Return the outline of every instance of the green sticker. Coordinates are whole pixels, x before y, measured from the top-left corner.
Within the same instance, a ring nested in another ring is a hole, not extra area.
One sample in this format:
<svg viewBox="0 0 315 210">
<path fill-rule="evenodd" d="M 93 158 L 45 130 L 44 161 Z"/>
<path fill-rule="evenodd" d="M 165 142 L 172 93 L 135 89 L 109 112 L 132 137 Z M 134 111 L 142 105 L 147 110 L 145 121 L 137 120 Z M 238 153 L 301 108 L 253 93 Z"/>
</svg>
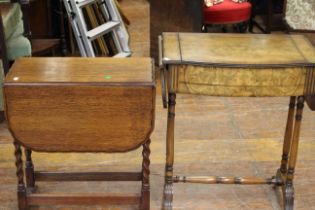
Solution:
<svg viewBox="0 0 315 210">
<path fill-rule="evenodd" d="M 111 79 L 113 77 L 109 75 L 105 75 L 105 77 L 104 75 L 105 79 Z"/>
</svg>

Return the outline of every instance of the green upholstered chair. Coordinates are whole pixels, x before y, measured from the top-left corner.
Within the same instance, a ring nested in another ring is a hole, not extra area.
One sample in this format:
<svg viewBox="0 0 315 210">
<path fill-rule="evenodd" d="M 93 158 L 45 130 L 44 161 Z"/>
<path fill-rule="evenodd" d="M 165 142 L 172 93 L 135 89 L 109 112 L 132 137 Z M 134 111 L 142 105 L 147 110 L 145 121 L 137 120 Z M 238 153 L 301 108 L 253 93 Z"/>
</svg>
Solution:
<svg viewBox="0 0 315 210">
<path fill-rule="evenodd" d="M 21 9 L 20 3 L 11 3 L 10 1 L 6 1 L 0 0 L 0 12 L 1 16 L 0 21 L 1 19 L 0 30 L 0 47 L 1 51 L 0 74 L 0 86 L 1 84 L 0 93 L 0 121 L 2 116 L 1 115 L 4 109 L 3 104 L 3 96 L 2 87 L 4 76 L 9 70 L 9 62 L 13 61 L 19 57 L 27 56 L 31 56 L 31 44 L 29 40 L 24 36 L 24 26 L 22 17 L 23 15 Z"/>
<path fill-rule="evenodd" d="M 19 3 L 3 3 L 3 1 L 0 1 L 0 12 L 2 7 L 4 11 L 1 15 L 2 17 L 3 29 L 2 33 L 4 33 L 6 51 L 7 53 L 7 59 L 10 61 L 14 61 L 16 58 L 24 56 L 31 56 L 31 46 L 30 42 L 27 38 L 23 36 L 24 31 L 21 7 Z"/>
</svg>

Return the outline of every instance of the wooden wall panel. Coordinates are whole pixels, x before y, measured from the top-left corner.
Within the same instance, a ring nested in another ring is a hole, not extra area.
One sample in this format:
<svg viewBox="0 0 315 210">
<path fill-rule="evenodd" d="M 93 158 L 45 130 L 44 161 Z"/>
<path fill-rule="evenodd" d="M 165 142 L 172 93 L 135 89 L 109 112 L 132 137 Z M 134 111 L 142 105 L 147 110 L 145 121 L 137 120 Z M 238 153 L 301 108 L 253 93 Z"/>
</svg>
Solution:
<svg viewBox="0 0 315 210">
<path fill-rule="evenodd" d="M 150 50 L 151 57 L 153 57 L 157 64 L 158 52 L 158 36 L 162 34 L 162 32 L 200 32 L 202 24 L 202 14 L 201 9 L 203 0 L 150 0 L 150 39 L 151 43 Z"/>
</svg>

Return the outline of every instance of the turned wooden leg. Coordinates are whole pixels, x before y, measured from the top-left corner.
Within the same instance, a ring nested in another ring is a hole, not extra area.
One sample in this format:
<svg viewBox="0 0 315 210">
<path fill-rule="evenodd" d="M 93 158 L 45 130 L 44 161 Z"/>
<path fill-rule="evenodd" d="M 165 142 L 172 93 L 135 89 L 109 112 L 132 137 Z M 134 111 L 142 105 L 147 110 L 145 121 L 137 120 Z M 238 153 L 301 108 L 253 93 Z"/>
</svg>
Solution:
<svg viewBox="0 0 315 210">
<path fill-rule="evenodd" d="M 32 150 L 30 149 L 25 149 L 25 154 L 26 160 L 25 165 L 26 183 L 27 189 L 34 193 L 35 190 L 35 181 L 34 172 L 34 168 L 31 155 L 32 154 Z"/>
<path fill-rule="evenodd" d="M 291 97 L 290 98 L 289 109 L 288 114 L 286 127 L 284 139 L 282 157 L 281 164 L 279 169 L 277 173 L 277 178 L 278 182 L 284 182 L 283 177 L 286 176 L 288 168 L 288 163 L 290 150 L 292 142 L 294 121 L 295 107 L 296 98 L 297 97 L 293 96 Z"/>
<path fill-rule="evenodd" d="M 243 22 L 236 25 L 237 32 L 242 33 L 246 33 L 248 28 L 249 22 L 247 21 L 245 22 Z"/>
<path fill-rule="evenodd" d="M 160 76 L 162 90 L 162 94 L 163 108 L 167 108 L 167 91 L 166 93 L 167 87 L 166 88 L 167 83 L 166 85 L 167 75 L 166 76 L 167 72 L 165 69 L 163 69 L 159 72 L 161 73 Z"/>
<path fill-rule="evenodd" d="M 15 161 L 16 169 L 16 173 L 18 180 L 17 192 L 18 202 L 18 206 L 19 210 L 25 210 L 27 209 L 26 194 L 26 190 L 24 182 L 24 178 L 23 165 L 22 157 L 21 144 L 16 141 L 14 141 L 15 150 L 15 154 L 16 162 Z"/>
<path fill-rule="evenodd" d="M 143 149 L 142 156 L 143 154 L 142 173 L 142 188 L 141 195 L 142 193 L 141 200 L 141 210 L 149 210 L 150 208 L 150 188 L 149 177 L 150 171 L 149 167 L 150 165 L 150 161 L 149 157 L 151 152 L 149 147 L 151 142 L 151 141 L 149 138 L 146 143 L 143 145 Z"/>
<path fill-rule="evenodd" d="M 208 31 L 208 27 L 205 23 L 202 27 L 201 31 L 204 33 L 207 33 Z"/>
<path fill-rule="evenodd" d="M 176 94 L 171 92 L 169 95 L 168 113 L 167 128 L 166 150 L 166 156 L 165 177 L 164 196 L 164 200 L 163 205 L 164 210 L 171 210 L 172 208 L 173 194 L 173 174 L 174 152 L 174 130 L 175 114 Z"/>
<path fill-rule="evenodd" d="M 27 189 L 31 192 L 34 192 L 35 190 L 35 180 L 34 167 L 32 157 L 32 150 L 30 149 L 25 149 L 25 159 L 26 159 L 25 163 L 25 167 L 26 185 Z"/>
<path fill-rule="evenodd" d="M 283 186 L 284 200 L 284 209 L 287 210 L 293 210 L 294 202 L 294 190 L 293 183 L 294 173 L 296 165 L 298 150 L 299 139 L 300 131 L 302 116 L 304 105 L 304 100 L 305 100 L 303 96 L 299 96 L 297 101 L 297 105 L 295 119 L 293 134 L 289 157 L 288 168 L 287 172 L 285 185 Z"/>
</svg>

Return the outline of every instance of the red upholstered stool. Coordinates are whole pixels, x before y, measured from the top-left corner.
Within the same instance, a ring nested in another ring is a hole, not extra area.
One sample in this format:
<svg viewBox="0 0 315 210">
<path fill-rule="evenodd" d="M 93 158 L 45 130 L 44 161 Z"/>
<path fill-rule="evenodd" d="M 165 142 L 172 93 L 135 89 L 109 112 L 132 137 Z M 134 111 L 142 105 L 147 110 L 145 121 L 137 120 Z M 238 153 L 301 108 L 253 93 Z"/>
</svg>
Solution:
<svg viewBox="0 0 315 210">
<path fill-rule="evenodd" d="M 219 25 L 234 24 L 238 26 L 239 26 L 239 31 L 241 32 L 245 32 L 247 28 L 248 22 L 250 20 L 251 14 L 251 3 L 247 2 L 238 3 L 234 2 L 231 0 L 224 0 L 223 2 L 218 4 L 214 4 L 213 6 L 207 7 L 204 3 L 203 10 L 203 23 L 205 31 L 206 31 L 208 26 L 215 25 Z"/>
</svg>

